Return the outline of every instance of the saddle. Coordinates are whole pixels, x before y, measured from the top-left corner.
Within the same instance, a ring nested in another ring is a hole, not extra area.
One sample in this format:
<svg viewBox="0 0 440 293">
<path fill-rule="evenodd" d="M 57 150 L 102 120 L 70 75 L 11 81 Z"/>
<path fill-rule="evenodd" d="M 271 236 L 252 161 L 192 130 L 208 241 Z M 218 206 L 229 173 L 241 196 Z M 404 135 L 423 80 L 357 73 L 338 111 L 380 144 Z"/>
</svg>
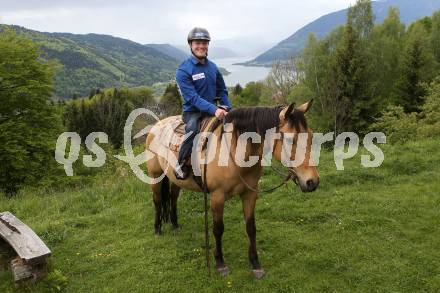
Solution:
<svg viewBox="0 0 440 293">
<path fill-rule="evenodd" d="M 167 146 L 169 150 L 178 153 L 183 142 L 184 137 L 185 133 L 185 123 L 183 122 L 182 115 L 178 115 L 171 118 L 169 132 L 164 137 L 163 143 Z M 198 144 L 197 149 L 201 151 L 205 150 L 207 146 L 208 138 L 209 133 L 210 133 L 220 125 L 222 124 L 222 121 L 217 119 L 215 116 L 206 116 L 202 118 L 200 125 L 199 133 L 200 133 L 199 139 L 196 143 Z M 203 184 L 202 176 L 197 176 L 193 175 L 193 178 L 200 188 L 205 191 L 209 192 L 208 188 Z M 187 163 L 191 165 L 191 161 Z"/>
<path fill-rule="evenodd" d="M 211 132 L 219 126 L 223 121 L 219 120 L 214 116 L 206 116 L 201 120 L 200 126 L 199 133 L 202 133 L 198 142 L 198 149 L 203 150 L 207 147 L 207 134 L 203 134 L 203 132 Z M 181 115 L 175 117 L 176 118 L 171 124 L 174 134 L 174 139 L 171 140 L 169 144 L 169 149 L 175 152 L 179 152 L 185 133 L 185 123 L 184 123 Z"/>
</svg>

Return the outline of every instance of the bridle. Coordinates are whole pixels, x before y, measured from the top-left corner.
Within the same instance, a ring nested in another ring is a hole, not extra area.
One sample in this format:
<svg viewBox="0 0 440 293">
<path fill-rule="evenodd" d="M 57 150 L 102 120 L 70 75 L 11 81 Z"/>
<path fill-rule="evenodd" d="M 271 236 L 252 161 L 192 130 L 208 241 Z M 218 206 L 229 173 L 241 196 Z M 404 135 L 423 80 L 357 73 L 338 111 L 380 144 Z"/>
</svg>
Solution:
<svg viewBox="0 0 440 293">
<path fill-rule="evenodd" d="M 239 177 L 243 184 L 250 190 L 260 193 L 270 193 L 274 191 L 284 185 L 288 186 L 287 185 L 287 184 L 291 179 L 298 187 L 298 177 L 297 173 L 294 169 L 293 167 L 288 167 L 287 170 L 287 174 L 286 174 L 281 171 L 277 169 L 271 164 L 270 166 L 273 171 L 283 177 L 284 177 L 283 181 L 279 184 L 273 187 L 265 189 L 260 190 L 260 189 L 250 186 L 242 176 L 238 170 L 238 173 Z M 231 148 L 227 145 L 227 140 L 225 140 L 226 144 L 227 149 L 228 148 L 229 152 L 229 156 L 232 162 L 238 167 L 238 165 L 236 164 L 231 152 Z M 281 136 L 280 141 L 281 139 L 281 143 L 284 139 L 284 133 L 280 132 Z M 278 134 L 279 128 L 280 127 L 276 127 L 276 131 Z M 223 121 L 224 123 L 224 119 L 223 117 Z"/>
</svg>

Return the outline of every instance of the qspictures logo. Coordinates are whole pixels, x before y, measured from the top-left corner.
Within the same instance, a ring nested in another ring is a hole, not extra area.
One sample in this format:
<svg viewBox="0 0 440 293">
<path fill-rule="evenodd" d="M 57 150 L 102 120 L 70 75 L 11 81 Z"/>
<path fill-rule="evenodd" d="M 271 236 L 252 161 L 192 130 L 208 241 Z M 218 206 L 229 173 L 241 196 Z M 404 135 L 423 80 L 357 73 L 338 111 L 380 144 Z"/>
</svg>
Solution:
<svg viewBox="0 0 440 293">
<path fill-rule="evenodd" d="M 241 167 L 251 167 L 260 162 L 260 156 L 250 156 L 245 160 L 247 142 L 263 144 L 263 154 L 261 158 L 261 166 L 268 166 L 272 165 L 272 155 L 274 148 L 274 142 L 278 139 L 282 139 L 281 162 L 285 167 L 294 168 L 301 165 L 306 157 L 307 143 L 309 139 L 309 133 L 278 133 L 274 127 L 267 130 L 263 137 L 255 132 L 245 132 L 239 135 L 234 157 L 234 163 Z M 140 167 L 157 154 L 167 160 L 167 168 L 175 166 L 177 160 L 175 152 L 169 149 L 170 141 L 162 140 L 163 136 L 155 135 L 149 149 L 145 149 L 142 153 L 135 155 L 133 149 L 132 140 L 139 138 L 156 131 L 153 125 L 148 125 L 136 134 L 132 135 L 134 123 L 139 116 L 146 115 L 158 122 L 159 118 L 154 112 L 145 108 L 139 108 L 132 111 L 128 117 L 124 126 L 123 145 L 125 155 L 115 155 L 116 158 L 128 164 L 137 178 L 146 183 L 153 184 L 161 181 L 165 176 L 167 169 L 165 169 L 161 176 L 154 178 L 149 177 Z M 344 170 L 344 160 L 352 158 L 358 153 L 360 145 L 360 136 L 353 132 L 345 132 L 338 134 L 334 139 L 334 132 L 326 133 L 313 133 L 309 166 L 318 166 L 323 143 L 334 141 L 333 157 L 336 169 L 340 171 Z M 73 165 L 79 158 L 82 139 L 77 132 L 64 132 L 58 137 L 56 146 L 55 159 L 58 163 L 63 165 L 67 176 L 74 176 Z M 108 155 L 100 145 L 109 143 L 108 135 L 103 132 L 92 132 L 85 139 L 85 146 L 90 153 L 82 156 L 83 165 L 90 168 L 96 168 L 104 166 Z M 377 144 L 386 144 L 386 135 L 381 132 L 370 132 L 363 137 L 362 145 L 369 154 L 361 155 L 360 164 L 366 168 L 373 168 L 381 166 L 385 158 L 383 152 Z M 215 144 L 219 141 L 222 146 L 231 146 L 232 136 L 228 133 L 233 126 L 228 122 L 223 125 L 225 131 L 219 140 L 214 133 L 199 132 L 193 140 L 197 142 L 203 139 L 207 139 L 209 144 Z M 200 175 L 203 164 L 211 163 L 215 155 L 212 151 L 205 158 L 201 157 L 201 143 L 193 143 L 191 161 L 194 175 Z M 220 153 L 218 163 L 220 167 L 229 165 L 230 147 L 220 147 Z M 164 130 L 175 135 L 170 124 Z M 192 133 L 186 133 L 183 138 L 189 137 Z M 295 153 L 294 160 L 291 160 L 293 150 Z"/>
</svg>

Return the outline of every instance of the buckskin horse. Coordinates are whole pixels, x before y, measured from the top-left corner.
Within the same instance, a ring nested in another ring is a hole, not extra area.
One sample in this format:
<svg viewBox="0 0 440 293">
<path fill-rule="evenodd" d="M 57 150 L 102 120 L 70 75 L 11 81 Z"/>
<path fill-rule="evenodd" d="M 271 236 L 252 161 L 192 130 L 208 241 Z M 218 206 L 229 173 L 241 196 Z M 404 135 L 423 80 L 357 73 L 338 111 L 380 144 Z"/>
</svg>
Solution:
<svg viewBox="0 0 440 293">
<path fill-rule="evenodd" d="M 220 148 L 225 147 L 221 143 L 209 144 L 199 154 L 214 153 L 214 158 L 206 165 L 204 174 L 206 186 L 210 193 L 210 204 L 213 220 L 213 232 L 215 239 L 215 247 L 214 254 L 217 271 L 222 275 L 227 275 L 229 270 L 224 261 L 222 250 L 222 235 L 224 230 L 223 215 L 225 201 L 236 195 L 241 197 L 247 235 L 249 239 L 248 256 L 255 279 L 264 276 L 265 272 L 259 262 L 256 245 L 256 231 L 254 211 L 258 194 L 258 183 L 262 173 L 263 167 L 261 163 L 263 152 L 263 140 L 259 143 L 248 143 L 246 139 L 245 157 L 258 156 L 258 163 L 250 167 L 239 167 L 235 162 L 230 162 L 225 166 L 218 166 Z M 228 152 L 231 156 L 227 160 L 233 160 L 236 149 L 239 135 L 246 132 L 255 132 L 264 137 L 267 130 L 274 128 L 280 134 L 280 138 L 274 140 L 272 154 L 276 160 L 282 161 L 283 137 L 289 134 L 295 138 L 301 133 L 307 133 L 304 161 L 297 166 L 288 168 L 297 184 L 303 192 L 312 192 L 319 186 L 319 175 L 311 159 L 312 131 L 308 126 L 304 114 L 311 108 L 312 100 L 296 108 L 293 103 L 288 106 L 239 108 L 231 110 L 226 116 L 223 122 L 233 126 L 231 143 Z M 178 228 L 177 215 L 177 201 L 180 189 L 185 189 L 202 192 L 202 188 L 196 181 L 194 176 L 190 175 L 186 180 L 177 180 L 170 166 L 175 166 L 174 162 L 153 148 L 152 143 L 156 136 L 163 135 L 159 139 L 162 145 L 169 146 L 162 141 L 169 139 L 170 132 L 165 129 L 174 121 L 181 121 L 181 115 L 169 117 L 159 121 L 151 129 L 146 139 L 146 149 L 153 153 L 153 157 L 146 162 L 149 176 L 156 178 L 164 176 L 162 180 L 152 184 L 153 200 L 156 213 L 154 227 L 156 234 L 161 234 L 161 223 L 169 217 L 173 228 Z M 225 133 L 221 123 L 212 131 L 220 142 L 221 137 Z M 293 145 L 288 156 L 294 161 L 298 143 L 297 139 L 293 139 Z M 176 157 L 178 149 L 173 150 Z"/>
</svg>

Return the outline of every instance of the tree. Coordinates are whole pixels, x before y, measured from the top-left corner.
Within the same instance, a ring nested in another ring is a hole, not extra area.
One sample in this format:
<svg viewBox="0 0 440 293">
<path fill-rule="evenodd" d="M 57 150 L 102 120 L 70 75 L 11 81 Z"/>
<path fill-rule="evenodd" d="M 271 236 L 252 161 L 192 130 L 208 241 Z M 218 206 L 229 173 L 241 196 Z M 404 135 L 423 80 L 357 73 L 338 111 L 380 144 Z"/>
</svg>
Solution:
<svg viewBox="0 0 440 293">
<path fill-rule="evenodd" d="M 396 82 L 399 80 L 400 74 L 401 53 L 404 47 L 405 31 L 405 25 L 401 22 L 398 9 L 393 7 L 389 9 L 388 15 L 384 22 L 374 27 L 368 48 L 370 52 L 370 62 L 374 71 L 371 81 L 371 86 L 375 88 L 372 94 L 380 100 L 383 107 L 394 103 L 391 97 L 395 96 L 396 86 Z"/>
<path fill-rule="evenodd" d="M 332 61 L 331 65 L 334 70 L 334 74 L 331 82 L 334 83 L 335 87 L 333 91 L 334 95 L 334 99 L 332 104 L 334 115 L 334 130 L 336 134 L 347 129 L 348 124 L 351 124 L 351 111 L 355 103 L 355 96 L 357 89 L 357 83 L 360 67 L 356 65 L 357 60 L 356 55 L 358 49 L 357 46 L 358 44 L 356 34 L 354 30 L 352 9 L 350 9 L 348 15 L 348 19 L 346 24 L 343 38 L 337 48 L 335 57 Z"/>
<path fill-rule="evenodd" d="M 366 130 L 369 123 L 377 112 L 374 98 L 371 94 L 371 88 L 369 88 L 371 75 L 371 67 L 368 62 L 370 58 L 369 53 L 366 49 L 366 43 L 367 34 L 359 34 L 358 31 L 367 31 L 370 29 L 357 27 L 361 23 L 368 27 L 370 22 L 364 18 L 370 14 L 366 12 L 360 12 L 361 9 L 371 9 L 366 6 L 365 2 L 372 4 L 368 1 L 358 1 L 356 6 L 348 10 L 347 22 L 344 28 L 341 40 L 337 43 L 335 51 L 334 57 L 329 60 L 330 69 L 327 73 L 328 79 L 326 83 L 328 96 L 327 97 L 327 102 L 333 114 L 333 129 L 336 135 L 343 131 L 355 130 L 360 131 Z M 362 21 L 358 20 L 357 17 L 361 17 Z"/>
<path fill-rule="evenodd" d="M 438 64 L 440 64 L 440 11 L 437 11 L 432 17 L 432 18 L 431 41 L 434 55 Z"/>
<path fill-rule="evenodd" d="M 176 115 L 181 113 L 182 109 L 182 99 L 176 83 L 170 83 L 166 88 L 164 93 L 161 98 L 160 102 L 164 107 L 167 115 Z"/>
<path fill-rule="evenodd" d="M 434 138 L 438 138 L 440 135 L 440 75 L 431 83 L 426 85 L 427 96 L 422 99 L 425 101 L 421 109 L 420 113 L 412 112 L 406 114 L 402 106 L 389 106 L 371 127 L 371 131 L 383 131 L 387 133 L 387 142 L 389 140 L 393 142 L 404 142 L 410 140 L 414 141 L 419 139 Z"/>
<path fill-rule="evenodd" d="M 382 110 L 391 105 L 402 105 L 406 112 L 417 111 L 423 102 L 423 98 L 426 94 L 426 87 L 440 71 L 440 12 L 435 13 L 432 18 L 426 17 L 412 24 L 407 31 L 400 19 L 398 8 L 390 8 L 387 17 L 382 24 L 374 25 L 371 2 L 366 0 L 358 0 L 355 6 L 349 9 L 346 24 L 334 30 L 325 38 L 318 40 L 314 35 L 310 35 L 306 46 L 301 55 L 297 60 L 299 81 L 290 94 L 293 100 L 314 98 L 316 107 L 313 107 L 309 117 L 316 129 L 323 131 L 333 130 L 336 134 L 343 131 L 355 130 L 361 133 L 368 130 L 369 126 L 379 115 Z"/>
<path fill-rule="evenodd" d="M 279 93 L 280 98 L 281 96 L 280 102 L 287 103 L 286 99 L 289 95 L 295 86 L 297 86 L 300 80 L 300 73 L 298 69 L 298 59 L 292 56 L 289 59 L 276 61 L 273 65 L 266 80 L 266 82 L 270 89 L 275 93 Z"/>
<path fill-rule="evenodd" d="M 123 142 L 123 133 L 126 120 L 133 109 L 146 106 L 154 99 L 152 93 L 151 89 L 145 87 L 129 88 L 121 87 L 123 88 L 112 88 L 100 91 L 91 98 L 82 98 L 75 100 L 69 102 L 64 113 L 64 119 L 67 130 L 79 133 L 83 139 L 92 132 L 102 131 L 108 135 L 110 141 L 114 148 L 119 148 Z"/>
<path fill-rule="evenodd" d="M 361 38 L 367 38 L 372 31 L 374 26 L 374 18 L 372 8 L 371 0 L 357 0 L 356 5 L 350 8 L 350 11 L 353 22 L 353 28 L 356 32 Z"/>
<path fill-rule="evenodd" d="M 343 32 L 342 26 L 332 32 L 327 37 L 319 42 L 314 34 L 310 34 L 308 40 L 307 44 L 300 58 L 299 66 L 299 70 L 303 72 L 303 77 L 300 84 L 296 89 L 303 88 L 302 93 L 298 93 L 297 99 L 309 99 L 313 98 L 315 101 L 312 110 L 311 120 L 315 120 L 314 124 L 319 131 L 326 131 L 331 128 L 334 114 L 332 111 L 331 101 L 335 95 L 329 91 L 333 88 L 329 83 L 333 72 L 330 67 L 330 60 L 334 57 L 334 53 L 336 44 L 342 36 Z M 303 93 L 308 91 L 308 93 Z"/>
<path fill-rule="evenodd" d="M 34 184 L 55 170 L 54 149 L 56 139 L 61 131 L 61 121 L 54 106 L 49 102 L 53 89 L 53 79 L 56 65 L 52 62 L 45 61 L 41 58 L 41 53 L 37 45 L 30 40 L 16 34 L 13 30 L 5 29 L 0 34 L 0 93 L 2 100 L 0 104 L 0 164 L 0 189 L 9 194 L 15 193 L 21 187 L 28 184 Z"/>
<path fill-rule="evenodd" d="M 418 21 L 411 26 L 408 33 L 401 66 L 401 75 L 397 85 L 397 104 L 402 106 L 407 113 L 412 112 L 418 112 L 423 102 L 423 98 L 426 94 L 426 89 L 423 84 L 432 81 L 435 75 L 436 62 L 433 54 L 428 32 L 423 21 Z"/>
<path fill-rule="evenodd" d="M 366 131 L 368 125 L 379 112 L 379 106 L 377 94 L 377 87 L 374 83 L 374 51 L 370 49 L 373 27 L 373 19 L 370 1 L 360 0 L 348 10 L 347 21 L 345 25 L 336 29 L 324 39 L 318 41 L 314 35 L 309 36 L 308 44 L 299 59 L 298 72 L 299 81 L 294 90 L 296 96 L 301 95 L 316 99 L 317 106 L 312 111 L 312 120 L 317 122 L 320 130 L 327 131 L 331 129 L 337 134 L 343 131 L 355 130 L 360 131 Z"/>
<path fill-rule="evenodd" d="M 238 82 L 234 88 L 233 88 L 232 92 L 233 96 L 236 96 L 241 94 L 243 90 L 242 86 L 241 86 Z"/>
<path fill-rule="evenodd" d="M 262 96 L 263 84 L 260 82 L 249 82 L 242 91 L 240 95 L 236 96 L 234 100 L 232 102 L 234 106 L 235 107 L 250 106 L 254 106 L 259 105 L 261 96 Z"/>
<path fill-rule="evenodd" d="M 440 130 L 440 74 L 436 79 L 427 86 L 426 87 L 427 95 L 424 99 L 424 103 L 421 109 L 422 123 L 430 125 L 437 124 Z"/>
</svg>

